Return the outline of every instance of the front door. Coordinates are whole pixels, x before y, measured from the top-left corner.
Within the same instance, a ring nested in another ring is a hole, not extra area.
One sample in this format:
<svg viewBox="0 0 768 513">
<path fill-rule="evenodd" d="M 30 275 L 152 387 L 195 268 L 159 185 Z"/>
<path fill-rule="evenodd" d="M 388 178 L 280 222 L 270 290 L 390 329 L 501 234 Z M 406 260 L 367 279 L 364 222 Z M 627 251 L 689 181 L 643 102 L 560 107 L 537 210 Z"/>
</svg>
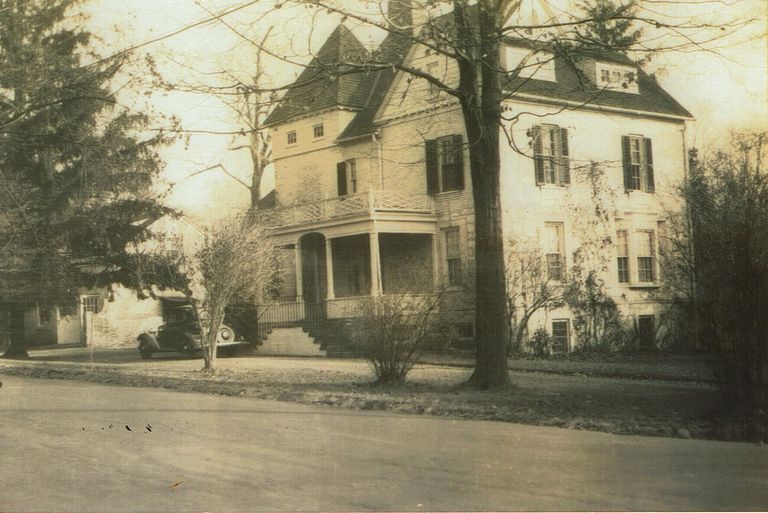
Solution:
<svg viewBox="0 0 768 513">
<path fill-rule="evenodd" d="M 325 237 L 317 232 L 305 235 L 301 239 L 301 261 L 302 283 L 302 294 L 305 305 L 305 315 L 307 320 L 324 317 L 325 303 L 327 296 L 327 277 Z"/>
</svg>

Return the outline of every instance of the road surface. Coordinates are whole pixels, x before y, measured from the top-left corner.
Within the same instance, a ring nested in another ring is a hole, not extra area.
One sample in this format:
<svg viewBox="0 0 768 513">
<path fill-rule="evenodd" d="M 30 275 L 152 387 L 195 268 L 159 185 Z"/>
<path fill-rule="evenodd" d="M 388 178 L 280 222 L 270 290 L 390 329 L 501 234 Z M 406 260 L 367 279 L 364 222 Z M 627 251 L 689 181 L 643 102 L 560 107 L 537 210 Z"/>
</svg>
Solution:
<svg viewBox="0 0 768 513">
<path fill-rule="evenodd" d="M 468 421 L 318 407 L 243 398 L 61 381 L 48 381 L 3 377 L 0 392 L 0 482 L 0 511 L 109 511 L 418 510 L 733 510 L 768 509 L 768 448 L 747 444 L 625 436 L 486 421 Z"/>
</svg>

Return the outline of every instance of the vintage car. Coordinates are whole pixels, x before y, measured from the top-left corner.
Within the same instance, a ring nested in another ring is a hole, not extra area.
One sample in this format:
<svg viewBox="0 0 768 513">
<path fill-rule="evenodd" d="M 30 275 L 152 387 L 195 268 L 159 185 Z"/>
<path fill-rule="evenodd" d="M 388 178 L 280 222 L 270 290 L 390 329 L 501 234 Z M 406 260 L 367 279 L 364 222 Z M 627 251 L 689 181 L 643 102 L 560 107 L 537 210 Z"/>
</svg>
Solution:
<svg viewBox="0 0 768 513">
<path fill-rule="evenodd" d="M 150 330 L 140 334 L 137 338 L 139 352 L 142 358 L 147 359 L 157 352 L 177 352 L 187 356 L 192 356 L 202 350 L 202 339 L 192 306 L 188 301 L 182 298 L 162 298 L 162 303 L 164 323 L 155 330 Z M 234 331 L 228 326 L 222 325 L 219 330 L 216 341 L 217 349 L 231 353 L 239 348 L 247 345 L 246 341 L 236 339 Z"/>
</svg>

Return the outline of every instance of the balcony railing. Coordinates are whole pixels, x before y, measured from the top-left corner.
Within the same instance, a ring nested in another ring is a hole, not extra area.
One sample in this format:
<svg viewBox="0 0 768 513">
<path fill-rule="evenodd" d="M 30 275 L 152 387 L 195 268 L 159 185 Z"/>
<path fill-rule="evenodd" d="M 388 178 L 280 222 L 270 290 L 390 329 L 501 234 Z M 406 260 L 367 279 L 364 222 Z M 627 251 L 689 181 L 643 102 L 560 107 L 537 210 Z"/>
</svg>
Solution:
<svg viewBox="0 0 768 513">
<path fill-rule="evenodd" d="M 394 191 L 371 191 L 308 203 L 260 211 L 256 214 L 262 222 L 268 225 L 277 227 L 298 225 L 330 220 L 363 214 L 367 214 L 371 217 L 377 212 L 425 213 L 429 214 L 434 213 L 433 199 L 429 196 L 424 194 L 413 194 Z"/>
</svg>

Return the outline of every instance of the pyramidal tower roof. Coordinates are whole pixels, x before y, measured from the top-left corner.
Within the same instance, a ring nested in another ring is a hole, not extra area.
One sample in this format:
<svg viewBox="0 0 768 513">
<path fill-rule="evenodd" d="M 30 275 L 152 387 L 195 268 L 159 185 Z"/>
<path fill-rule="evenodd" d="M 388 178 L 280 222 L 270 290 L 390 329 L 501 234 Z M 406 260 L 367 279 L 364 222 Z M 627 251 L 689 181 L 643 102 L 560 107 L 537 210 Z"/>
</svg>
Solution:
<svg viewBox="0 0 768 513">
<path fill-rule="evenodd" d="M 273 125 L 281 123 L 295 117 L 321 111 L 333 107 L 342 107 L 358 110 L 365 106 L 368 96 L 364 83 L 372 80 L 371 74 L 362 72 L 344 73 L 350 69 L 344 63 L 364 62 L 370 54 L 357 38 L 344 24 L 339 24 L 297 79 L 287 90 L 280 103 L 267 118 L 266 125 Z"/>
</svg>

